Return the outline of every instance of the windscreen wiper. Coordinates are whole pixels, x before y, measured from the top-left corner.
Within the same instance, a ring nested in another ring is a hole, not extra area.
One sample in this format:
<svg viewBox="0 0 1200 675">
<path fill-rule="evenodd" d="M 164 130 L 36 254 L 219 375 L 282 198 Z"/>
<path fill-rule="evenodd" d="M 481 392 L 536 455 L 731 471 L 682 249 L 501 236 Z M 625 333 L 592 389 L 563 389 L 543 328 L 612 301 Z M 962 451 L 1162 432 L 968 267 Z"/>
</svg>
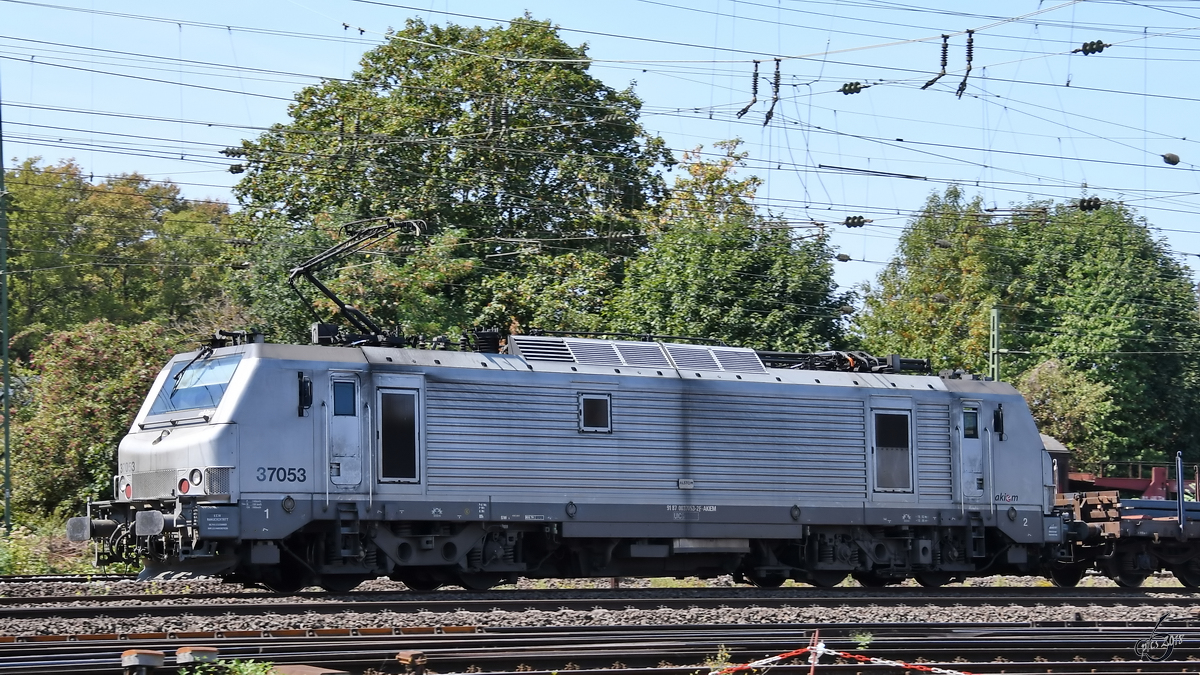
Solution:
<svg viewBox="0 0 1200 675">
<path fill-rule="evenodd" d="M 174 383 L 169 394 L 169 398 L 173 395 L 181 383 L 183 374 L 194 364 L 199 360 L 212 355 L 214 349 L 210 346 L 203 346 L 195 357 L 174 375 Z"/>
</svg>

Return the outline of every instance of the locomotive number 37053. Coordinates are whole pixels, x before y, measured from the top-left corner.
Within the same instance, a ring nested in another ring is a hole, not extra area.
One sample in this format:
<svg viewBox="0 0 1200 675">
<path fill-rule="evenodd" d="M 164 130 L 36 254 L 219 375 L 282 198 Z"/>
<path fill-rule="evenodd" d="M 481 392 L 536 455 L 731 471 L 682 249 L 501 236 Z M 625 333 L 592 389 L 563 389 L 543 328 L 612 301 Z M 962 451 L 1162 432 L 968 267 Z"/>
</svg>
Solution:
<svg viewBox="0 0 1200 675">
<path fill-rule="evenodd" d="M 274 467 L 257 467 L 257 480 L 261 482 L 306 482 L 306 468 Z"/>
</svg>

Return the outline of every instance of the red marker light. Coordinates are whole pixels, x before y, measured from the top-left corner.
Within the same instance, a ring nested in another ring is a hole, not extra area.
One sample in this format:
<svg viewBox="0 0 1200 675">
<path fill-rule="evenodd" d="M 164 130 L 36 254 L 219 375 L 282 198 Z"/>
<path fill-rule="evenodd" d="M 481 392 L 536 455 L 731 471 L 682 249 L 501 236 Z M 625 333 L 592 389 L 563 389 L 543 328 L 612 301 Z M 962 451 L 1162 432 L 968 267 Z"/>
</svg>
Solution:
<svg viewBox="0 0 1200 675">
<path fill-rule="evenodd" d="M 185 478 L 180 480 L 178 490 L 180 494 L 187 494 L 190 488 L 190 484 L 189 479 Z"/>
<path fill-rule="evenodd" d="M 123 490 L 126 499 L 131 499 L 132 497 L 133 491 L 131 483 L 126 483 Z"/>
</svg>

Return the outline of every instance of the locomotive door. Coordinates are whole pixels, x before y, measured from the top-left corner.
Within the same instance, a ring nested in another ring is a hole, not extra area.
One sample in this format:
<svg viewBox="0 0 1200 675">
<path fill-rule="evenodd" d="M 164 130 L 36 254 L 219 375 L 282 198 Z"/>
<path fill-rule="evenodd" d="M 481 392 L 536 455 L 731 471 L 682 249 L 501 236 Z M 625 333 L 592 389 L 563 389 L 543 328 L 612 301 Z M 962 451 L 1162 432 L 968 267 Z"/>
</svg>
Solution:
<svg viewBox="0 0 1200 675">
<path fill-rule="evenodd" d="M 329 403 L 325 407 L 327 419 L 327 468 L 330 482 L 334 487 L 348 488 L 360 485 L 362 477 L 362 449 L 363 408 L 361 404 L 358 377 L 355 373 L 331 373 Z"/>
<path fill-rule="evenodd" d="M 899 397 L 871 397 L 871 421 L 869 442 L 873 479 L 873 489 L 876 497 L 890 494 L 895 499 L 907 500 L 915 494 L 915 474 L 913 465 L 915 457 L 915 446 L 912 425 L 913 416 L 911 399 Z"/>
<path fill-rule="evenodd" d="M 980 423 L 982 408 L 981 401 L 964 401 L 962 405 L 961 423 L 958 428 L 960 448 L 960 480 L 963 502 L 981 502 L 985 491 L 984 452 Z"/>
</svg>

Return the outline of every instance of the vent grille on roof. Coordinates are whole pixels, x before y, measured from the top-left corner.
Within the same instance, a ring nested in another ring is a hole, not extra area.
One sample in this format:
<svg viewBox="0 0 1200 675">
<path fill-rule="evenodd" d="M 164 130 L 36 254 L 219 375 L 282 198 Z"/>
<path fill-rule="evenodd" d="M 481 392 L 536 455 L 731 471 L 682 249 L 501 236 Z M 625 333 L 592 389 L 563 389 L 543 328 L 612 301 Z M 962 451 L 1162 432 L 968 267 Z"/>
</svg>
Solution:
<svg viewBox="0 0 1200 675">
<path fill-rule="evenodd" d="M 589 365 L 608 365 L 619 366 L 623 364 L 616 350 L 611 342 L 568 339 L 566 343 L 578 363 Z"/>
<path fill-rule="evenodd" d="M 668 344 L 666 348 L 677 368 L 684 370 L 707 370 L 712 371 L 721 370 L 708 348 Z"/>
<path fill-rule="evenodd" d="M 748 372 L 766 372 L 756 353 L 752 351 L 713 348 L 712 352 L 723 369 L 727 371 Z"/>
<path fill-rule="evenodd" d="M 566 362 L 574 362 L 573 356 L 561 338 L 513 335 L 510 339 L 514 342 L 520 353 L 527 360 L 532 360 Z"/>
<path fill-rule="evenodd" d="M 627 365 L 634 366 L 671 368 L 670 364 L 658 343 L 616 343 L 617 350 Z"/>
<path fill-rule="evenodd" d="M 682 370 L 725 371 L 759 373 L 766 371 L 754 350 L 706 346 L 580 339 L 542 336 L 512 335 L 511 341 L 519 355 L 530 361 L 572 362 L 597 366 L 627 366 L 657 368 L 677 368 Z"/>
</svg>

